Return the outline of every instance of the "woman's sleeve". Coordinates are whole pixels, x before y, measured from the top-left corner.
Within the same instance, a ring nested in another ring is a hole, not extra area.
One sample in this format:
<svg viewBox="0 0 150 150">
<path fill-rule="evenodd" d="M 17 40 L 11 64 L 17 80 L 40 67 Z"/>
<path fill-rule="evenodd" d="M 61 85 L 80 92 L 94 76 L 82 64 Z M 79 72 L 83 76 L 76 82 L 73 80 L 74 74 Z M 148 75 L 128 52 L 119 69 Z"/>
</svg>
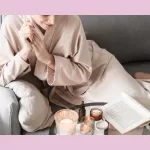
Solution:
<svg viewBox="0 0 150 150">
<path fill-rule="evenodd" d="M 68 21 L 67 20 L 67 25 L 65 25 L 64 29 L 64 34 L 62 34 L 62 43 L 59 43 L 61 46 L 56 47 L 61 49 L 58 50 L 62 51 L 67 52 L 65 51 L 70 51 L 70 56 L 68 57 L 66 57 L 58 55 L 54 55 L 55 63 L 55 70 L 53 70 L 48 67 L 48 74 L 47 81 L 49 85 L 62 86 L 68 86 L 80 84 L 87 82 L 87 81 L 90 77 L 92 72 L 91 60 L 91 56 L 89 51 L 87 42 L 83 28 L 82 24 L 79 18 L 73 18 Z"/>
<path fill-rule="evenodd" d="M 4 33 L 5 28 L 1 28 L 0 33 L 0 86 L 4 86 L 10 82 L 14 80 L 20 75 L 24 72 L 28 72 L 30 69 L 30 65 L 26 62 L 20 57 L 19 53 L 18 52 L 15 56 L 15 52 L 13 48 L 12 49 L 11 41 L 9 41 Z"/>
</svg>

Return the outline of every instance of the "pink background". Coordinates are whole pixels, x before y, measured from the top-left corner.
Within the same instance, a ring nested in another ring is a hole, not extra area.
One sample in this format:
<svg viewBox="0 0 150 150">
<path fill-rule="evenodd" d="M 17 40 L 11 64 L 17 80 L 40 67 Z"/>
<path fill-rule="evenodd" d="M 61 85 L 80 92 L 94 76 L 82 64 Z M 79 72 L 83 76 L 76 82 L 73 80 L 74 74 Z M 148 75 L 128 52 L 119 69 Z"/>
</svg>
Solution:
<svg viewBox="0 0 150 150">
<path fill-rule="evenodd" d="M 79 150 L 113 150 L 111 149 L 120 150 L 149 150 L 150 148 L 150 137 L 148 136 L 99 136 L 49 136 L 43 135 L 45 136 L 1 136 L 0 139 L 0 149 L 3 150 L 52 150 Z"/>
<path fill-rule="evenodd" d="M 0 4 L 0 14 L 4 15 L 7 14 L 49 14 L 62 15 L 66 14 L 87 15 L 150 15 L 150 1 L 146 0 L 105 0 L 73 0 L 46 0 L 28 0 L 24 1 L 20 0 L 3 0 Z M 0 136 L 0 150 L 12 150 L 10 149 L 19 150 L 54 150 L 58 149 L 73 150 L 81 149 L 85 150 L 90 149 L 97 150 L 95 149 L 102 150 L 112 149 L 119 150 L 128 150 L 132 149 L 139 150 L 145 150 L 150 149 L 150 136 L 91 136 L 49 136 L 43 135 L 45 136 Z"/>
<path fill-rule="evenodd" d="M 0 4 L 0 14 L 79 14 L 77 15 L 86 14 L 92 15 L 95 14 L 107 15 L 106 14 L 112 15 L 116 14 L 117 15 L 142 14 L 140 15 L 146 14 L 150 14 L 150 8 L 149 10 L 150 5 L 150 1 L 148 0 L 24 0 L 26 1 L 20 0 L 3 0 L 3 5 Z"/>
</svg>

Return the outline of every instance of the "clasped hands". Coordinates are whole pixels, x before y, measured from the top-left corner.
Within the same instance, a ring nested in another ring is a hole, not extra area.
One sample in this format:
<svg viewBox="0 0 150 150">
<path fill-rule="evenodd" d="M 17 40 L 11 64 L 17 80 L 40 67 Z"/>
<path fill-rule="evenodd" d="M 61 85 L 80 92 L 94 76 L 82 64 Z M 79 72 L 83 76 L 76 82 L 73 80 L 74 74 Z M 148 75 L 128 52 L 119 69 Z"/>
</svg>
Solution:
<svg viewBox="0 0 150 150">
<path fill-rule="evenodd" d="M 35 30 L 35 28 L 32 23 L 28 20 L 24 22 L 20 30 L 19 31 L 19 36 L 21 36 L 21 39 L 22 37 L 24 43 L 23 44 L 23 50 L 28 54 L 32 51 L 34 51 L 36 56 L 38 60 L 47 65 L 50 65 L 54 58 L 53 57 L 51 54 L 49 54 L 47 50 L 44 42 L 35 31 L 34 28 Z"/>
</svg>

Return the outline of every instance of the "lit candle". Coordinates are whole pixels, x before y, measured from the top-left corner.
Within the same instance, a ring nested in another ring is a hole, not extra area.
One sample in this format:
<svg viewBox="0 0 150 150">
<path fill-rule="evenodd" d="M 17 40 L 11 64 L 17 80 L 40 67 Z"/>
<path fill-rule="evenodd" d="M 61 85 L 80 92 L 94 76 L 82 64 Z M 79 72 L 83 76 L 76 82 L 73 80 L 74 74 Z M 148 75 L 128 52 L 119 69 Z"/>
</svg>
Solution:
<svg viewBox="0 0 150 150">
<path fill-rule="evenodd" d="M 76 127 L 78 119 L 78 115 L 75 111 L 68 109 L 63 109 L 55 113 L 54 117 L 56 122 L 57 131 L 59 135 L 71 135 L 75 133 L 76 131 Z"/>
<path fill-rule="evenodd" d="M 75 133 L 76 132 L 75 128 L 76 130 L 76 123 L 72 121 L 74 120 L 69 119 L 64 119 L 60 121 L 59 128 L 59 134 L 62 135 L 71 135 Z"/>
<path fill-rule="evenodd" d="M 64 119 L 60 121 L 60 123 L 64 123 L 67 124 L 72 123 L 74 122 L 70 119 Z"/>
<path fill-rule="evenodd" d="M 90 116 L 94 118 L 96 122 L 97 121 L 102 119 L 102 115 L 103 113 L 101 109 L 96 108 L 92 108 L 90 112 Z"/>
</svg>

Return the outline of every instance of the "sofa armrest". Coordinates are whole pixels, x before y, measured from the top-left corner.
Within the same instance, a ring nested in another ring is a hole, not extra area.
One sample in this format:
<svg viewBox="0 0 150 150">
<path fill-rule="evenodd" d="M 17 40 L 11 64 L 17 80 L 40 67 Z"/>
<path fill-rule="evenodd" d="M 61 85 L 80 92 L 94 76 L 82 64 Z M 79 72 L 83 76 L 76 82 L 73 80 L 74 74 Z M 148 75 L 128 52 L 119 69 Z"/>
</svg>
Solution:
<svg viewBox="0 0 150 150">
<path fill-rule="evenodd" d="M 19 135 L 21 134 L 21 130 L 18 118 L 19 104 L 17 98 L 12 90 L 0 86 L 0 135 Z"/>
</svg>

